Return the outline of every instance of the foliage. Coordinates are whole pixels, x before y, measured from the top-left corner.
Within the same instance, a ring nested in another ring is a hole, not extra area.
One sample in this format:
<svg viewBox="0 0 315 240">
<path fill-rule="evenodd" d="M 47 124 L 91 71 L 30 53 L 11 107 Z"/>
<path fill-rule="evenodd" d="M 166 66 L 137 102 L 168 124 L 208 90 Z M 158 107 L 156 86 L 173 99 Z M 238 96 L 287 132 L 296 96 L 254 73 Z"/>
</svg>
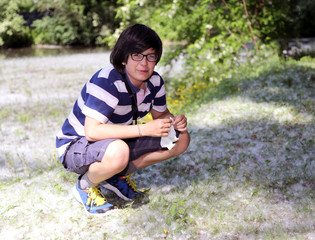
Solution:
<svg viewBox="0 0 315 240">
<path fill-rule="evenodd" d="M 169 92 L 174 92 L 167 97 L 174 103 L 175 112 L 187 105 L 191 100 L 200 102 L 205 99 L 203 95 L 204 91 L 216 97 L 219 87 L 232 93 L 237 92 L 238 87 L 230 81 L 232 71 L 244 63 L 251 64 L 254 58 L 265 53 L 266 49 L 272 48 L 277 50 L 274 40 L 285 37 L 285 27 L 290 11 L 289 5 L 284 1 L 274 2 L 261 0 L 257 1 L 249 0 L 245 1 L 233 0 L 228 1 L 222 0 L 194 0 L 184 1 L 162 0 L 158 1 L 146 0 L 120 0 L 121 7 L 117 11 L 117 16 L 121 21 L 120 28 L 112 35 L 106 38 L 109 45 L 113 45 L 120 32 L 127 26 L 135 22 L 145 23 L 157 31 L 165 42 L 175 42 L 181 44 L 166 44 L 166 52 L 163 59 L 163 64 L 170 64 L 175 59 L 184 55 L 184 70 L 168 82 Z"/>
<path fill-rule="evenodd" d="M 21 14 L 19 14 L 22 7 L 27 5 L 28 1 L 24 1 L 24 5 L 19 2 L 21 1 L 15 0 L 2 0 L 0 3 L 0 46 L 13 47 L 23 47 L 28 46 L 32 44 L 32 40 L 29 27 L 23 26 L 25 22 Z"/>
<path fill-rule="evenodd" d="M 41 19 L 36 20 L 32 25 L 34 28 L 34 37 L 36 43 L 42 43 L 62 45 L 90 45 L 101 44 L 104 37 L 110 33 L 117 23 L 113 21 L 115 14 L 115 8 L 116 4 L 115 1 L 100 1 L 96 0 L 90 1 L 75 0 L 77 1 L 61 0 L 52 2 L 50 1 L 42 1 L 38 2 L 37 6 L 39 10 L 47 14 Z"/>
<path fill-rule="evenodd" d="M 312 19 L 314 19 L 315 5 L 315 1 L 311 0 L 289 0 L 288 3 L 290 10 L 288 16 L 289 21 L 287 23 L 284 32 L 285 32 L 287 37 L 314 37 L 315 21 Z"/>
<path fill-rule="evenodd" d="M 17 47 L 28 46 L 35 42 L 35 44 L 77 45 L 93 45 L 104 44 L 103 40 L 105 36 L 109 35 L 118 24 L 115 18 L 115 10 L 117 6 L 116 1 L 107 1 L 95 0 L 89 1 L 77 0 L 73 1 L 67 0 L 59 0 L 51 1 L 47 0 L 39 1 L 24 0 L 26 1 L 14 0 L 5 0 L 0 2 L 0 46 L 11 47 Z"/>
<path fill-rule="evenodd" d="M 155 29 L 165 41 L 180 42 L 183 44 L 169 46 L 164 59 L 164 63 L 169 63 L 173 59 L 184 53 L 186 62 L 185 71 L 182 76 L 178 76 L 173 82 L 176 86 L 173 88 L 188 88 L 195 85 L 201 80 L 207 85 L 211 83 L 215 77 L 222 74 L 228 77 L 230 69 L 241 63 L 240 53 L 244 53 L 248 59 L 259 52 L 259 49 L 264 47 L 264 44 L 268 44 L 274 39 L 281 37 L 282 30 L 287 20 L 286 16 L 289 10 L 284 3 L 278 3 L 248 0 L 243 2 L 236 0 L 227 1 L 223 0 L 199 0 L 179 1 L 163 0 L 159 1 L 145 0 L 119 0 L 122 5 L 117 12 L 117 16 L 122 21 L 120 29 L 117 29 L 115 34 L 106 39 L 111 45 L 120 32 L 120 31 L 133 22 L 140 22 L 145 23 Z M 250 53 L 254 49 L 256 53 Z"/>
<path fill-rule="evenodd" d="M 207 40 L 212 39 L 210 44 L 218 43 L 217 49 L 221 47 L 219 43 L 223 39 L 229 43 L 235 42 L 234 46 L 239 43 L 245 47 L 249 40 L 254 40 L 250 31 L 248 19 L 253 27 L 255 37 L 266 41 L 270 39 L 269 36 L 273 34 L 274 38 L 281 36 L 282 31 L 289 10 L 286 3 L 278 3 L 261 1 L 254 1 L 250 0 L 241 2 L 236 0 L 229 1 L 221 0 L 196 0 L 182 1 L 162 0 L 158 1 L 146 0 L 118 0 L 121 5 L 117 12 L 117 17 L 121 19 L 121 24 L 120 31 L 133 22 L 142 22 L 149 25 L 158 31 L 160 36 L 167 40 L 176 41 L 184 41 L 189 44 L 199 44 L 203 45 Z M 248 11 L 248 16 L 246 15 L 245 6 Z"/>
<path fill-rule="evenodd" d="M 250 0 L 190 0 L 186 1 L 178 0 L 111 0 L 107 1 L 101 0 L 84 1 L 80 0 L 56 0 L 52 1 L 46 0 L 39 1 L 27 0 L 2 0 L 0 4 L 0 46 L 17 47 L 30 45 L 33 41 L 37 44 L 85 45 L 108 44 L 112 46 L 122 29 L 134 22 L 142 22 L 156 29 L 163 39 L 185 43 L 172 48 L 172 55 L 167 55 L 169 60 L 178 55 L 189 47 L 188 51 L 192 52 L 197 55 L 210 46 L 211 56 L 219 52 L 219 59 L 225 58 L 240 46 L 245 49 L 249 48 L 248 43 L 258 41 L 268 43 L 273 40 L 294 37 L 313 36 L 314 23 L 310 20 L 315 9 L 314 1 L 306 0 L 269 1 L 261 0 L 256 1 Z M 209 57 L 209 52 L 201 54 Z M 222 55 L 223 47 L 226 52 Z"/>
<path fill-rule="evenodd" d="M 208 85 L 201 81 L 188 87 L 181 86 L 167 96 L 170 108 L 173 113 L 177 114 L 197 111 L 201 105 L 207 102 L 219 101 L 225 98 L 238 95 L 249 87 L 253 88 L 257 87 L 257 91 L 252 90 L 254 93 L 252 97 L 257 98 L 265 96 L 263 100 L 277 102 L 281 105 L 295 101 L 287 97 L 294 96 L 301 98 L 301 95 L 308 99 L 301 100 L 301 106 L 294 106 L 302 112 L 306 111 L 314 113 L 314 100 L 312 100 L 313 90 L 306 94 L 306 88 L 314 89 L 315 77 L 314 67 L 309 66 L 315 61 L 310 57 L 304 57 L 297 61 L 293 59 L 288 59 L 284 60 L 278 57 L 275 53 L 265 50 L 265 54 L 258 56 L 256 60 L 250 64 L 244 63 L 231 70 L 228 76 L 222 75 L 212 79 Z M 303 81 L 303 87 L 300 86 Z M 264 93 L 262 90 L 265 86 Z M 251 79 L 249 83 L 247 79 Z M 268 78 L 268 83 L 265 82 Z M 282 93 L 287 92 L 287 95 Z"/>
</svg>

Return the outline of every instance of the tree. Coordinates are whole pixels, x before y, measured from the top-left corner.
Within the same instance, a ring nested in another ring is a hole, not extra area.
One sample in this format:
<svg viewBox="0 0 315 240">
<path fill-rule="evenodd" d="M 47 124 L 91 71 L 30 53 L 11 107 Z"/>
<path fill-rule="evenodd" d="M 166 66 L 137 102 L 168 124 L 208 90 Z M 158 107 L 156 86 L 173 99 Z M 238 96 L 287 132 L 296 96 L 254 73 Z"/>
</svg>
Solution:
<svg viewBox="0 0 315 240">
<path fill-rule="evenodd" d="M 105 36 L 111 33 L 113 28 L 117 27 L 118 24 L 115 20 L 115 15 L 116 1 L 107 1 L 93 0 L 89 1 L 79 0 L 58 0 L 53 2 L 46 0 L 37 2 L 37 8 L 42 12 L 48 13 L 41 19 L 36 20 L 32 25 L 34 33 L 35 43 L 42 43 L 62 45 L 89 45 L 102 44 Z"/>
<path fill-rule="evenodd" d="M 238 55 L 243 51 L 249 56 L 251 56 L 250 51 L 259 51 L 260 46 L 271 43 L 275 39 L 279 38 L 282 36 L 289 9 L 283 1 L 274 2 L 262 0 L 255 1 L 251 0 L 244 1 L 234 0 L 189 0 L 185 1 L 167 0 L 161 0 L 157 1 L 149 0 L 120 0 L 119 3 L 123 5 L 117 10 L 117 16 L 121 21 L 121 27 L 116 30 L 116 34 L 107 39 L 109 43 L 113 43 L 115 39 L 126 26 L 132 23 L 138 22 L 147 24 L 157 31 L 164 40 L 183 43 L 169 49 L 164 59 L 169 61 L 181 54 L 185 54 L 187 74 L 193 73 L 189 79 L 190 85 L 199 79 L 203 79 L 207 81 L 218 72 L 227 73 L 229 68 L 239 63 L 240 59 Z"/>
<path fill-rule="evenodd" d="M 82 46 L 104 44 L 103 38 L 112 33 L 115 28 L 120 25 L 115 19 L 117 5 L 116 0 L 106 0 L 108 1 L 96 0 L 87 1 L 81 0 L 53 0 L 55 1 L 45 0 L 38 1 L 30 0 L 2 0 L 0 3 L 0 46 L 11 47 L 17 47 L 30 46 L 33 42 L 36 44 L 76 45 L 84 45 Z"/>
<path fill-rule="evenodd" d="M 29 27 L 24 26 L 25 21 L 20 13 L 21 7 L 26 6 L 29 1 L 25 1 L 23 5 L 16 0 L 2 0 L 0 3 L 0 46 L 11 47 L 24 47 L 32 45 L 32 40 L 31 33 Z"/>
</svg>

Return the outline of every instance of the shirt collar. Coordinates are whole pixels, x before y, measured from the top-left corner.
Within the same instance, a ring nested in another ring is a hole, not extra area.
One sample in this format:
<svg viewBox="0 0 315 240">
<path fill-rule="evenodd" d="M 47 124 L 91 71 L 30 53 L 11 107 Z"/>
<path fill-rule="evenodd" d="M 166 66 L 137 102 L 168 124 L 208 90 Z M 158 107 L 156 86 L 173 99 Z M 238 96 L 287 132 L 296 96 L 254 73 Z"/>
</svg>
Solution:
<svg viewBox="0 0 315 240">
<path fill-rule="evenodd" d="M 129 85 L 132 91 L 132 92 L 136 93 L 140 91 L 140 89 L 134 86 L 131 82 L 127 74 L 125 74 L 127 82 Z"/>
</svg>

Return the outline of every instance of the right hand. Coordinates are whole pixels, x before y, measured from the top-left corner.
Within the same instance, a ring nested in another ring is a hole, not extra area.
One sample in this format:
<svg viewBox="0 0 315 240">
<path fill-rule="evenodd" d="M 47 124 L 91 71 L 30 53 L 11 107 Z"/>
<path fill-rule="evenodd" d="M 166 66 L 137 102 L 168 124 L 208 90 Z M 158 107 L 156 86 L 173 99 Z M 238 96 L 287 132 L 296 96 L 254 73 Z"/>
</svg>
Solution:
<svg viewBox="0 0 315 240">
<path fill-rule="evenodd" d="M 168 135 L 172 123 L 171 119 L 167 118 L 163 119 L 156 119 L 149 122 L 143 125 L 142 126 L 142 134 L 146 136 L 159 137 L 169 136 Z"/>
</svg>

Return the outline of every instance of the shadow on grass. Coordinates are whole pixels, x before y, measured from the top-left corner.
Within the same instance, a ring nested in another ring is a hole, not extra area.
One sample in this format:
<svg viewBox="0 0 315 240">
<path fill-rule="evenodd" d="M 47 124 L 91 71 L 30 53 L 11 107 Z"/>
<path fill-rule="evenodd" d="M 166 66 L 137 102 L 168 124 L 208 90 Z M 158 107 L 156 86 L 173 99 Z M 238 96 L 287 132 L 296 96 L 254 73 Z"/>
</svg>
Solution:
<svg viewBox="0 0 315 240">
<path fill-rule="evenodd" d="M 171 196 L 175 193 L 184 199 L 195 198 L 186 193 L 193 185 L 202 186 L 207 198 L 218 199 L 211 194 L 220 194 L 223 200 L 233 191 L 232 187 L 224 191 L 211 191 L 212 187 L 224 189 L 224 186 L 229 185 L 241 189 L 247 189 L 253 195 L 265 194 L 266 201 L 274 201 L 289 204 L 292 208 L 303 209 L 303 200 L 308 201 L 306 209 L 311 205 L 310 199 L 314 199 L 315 187 L 315 124 L 314 120 L 315 112 L 315 69 L 311 67 L 288 65 L 271 66 L 254 78 L 246 77 L 246 71 L 242 77 L 237 76 L 238 81 L 232 78 L 224 79 L 212 89 L 208 89 L 197 104 L 192 108 L 197 116 L 200 111 L 207 112 L 210 119 L 211 110 L 207 111 L 207 104 L 235 97 L 244 97 L 254 103 L 266 103 L 280 108 L 284 106 L 292 110 L 293 115 L 297 116 L 295 121 L 281 122 L 273 119 L 253 116 L 248 119 L 231 117 L 217 127 L 201 127 L 199 122 L 193 122 L 191 129 L 191 143 L 189 149 L 182 155 L 142 170 L 137 177 L 141 183 L 156 190 L 157 195 Z M 195 192 L 197 202 L 202 201 L 200 194 Z M 309 116 L 307 122 L 298 118 L 305 115 Z M 151 192 L 152 197 L 155 192 Z"/>
<path fill-rule="evenodd" d="M 200 128 L 198 121 L 192 124 L 192 144 L 197 146 L 193 150 L 188 150 L 185 154 L 191 156 L 190 165 L 185 160 L 183 166 L 181 156 L 174 160 L 174 165 L 171 161 L 161 164 L 161 174 L 167 176 L 174 174 L 182 175 L 193 180 L 200 176 L 198 166 L 194 163 L 207 162 L 210 176 L 215 175 L 218 168 L 227 170 L 231 166 L 248 162 L 257 163 L 257 168 L 252 169 L 250 176 L 262 176 L 256 179 L 257 184 L 268 183 L 267 186 L 275 186 L 281 176 L 276 171 L 291 171 L 293 166 L 298 172 L 298 176 L 289 175 L 283 178 L 284 184 L 294 184 L 301 180 L 308 182 L 310 186 L 314 189 L 314 161 L 315 151 L 314 147 L 315 121 L 304 123 L 297 118 L 296 124 L 290 123 L 282 123 L 266 118 L 256 119 L 255 115 L 245 120 L 231 119 L 216 128 Z M 293 114 L 305 114 L 309 116 L 315 116 L 315 68 L 294 62 L 281 62 L 277 61 L 268 63 L 257 75 L 250 73 L 254 70 L 248 67 L 238 72 L 230 78 L 225 78 L 214 87 L 210 86 L 202 96 L 197 104 L 192 103 L 195 112 L 208 111 L 205 107 L 200 110 L 200 106 L 233 97 L 241 96 L 255 103 L 265 103 L 274 106 L 292 107 Z M 261 167 L 269 173 L 262 171 Z M 271 174 L 275 175 L 270 180 Z"/>
<path fill-rule="evenodd" d="M 139 208 L 144 205 L 148 204 L 150 202 L 148 194 L 142 195 L 144 196 L 138 198 L 133 201 L 129 202 L 124 200 L 120 198 L 114 193 L 108 190 L 104 190 L 106 191 L 102 193 L 105 193 L 106 198 L 108 201 L 109 202 L 115 206 L 115 208 L 121 209 L 128 208 L 135 208 L 133 209 Z"/>
<path fill-rule="evenodd" d="M 183 182 L 206 181 L 227 176 L 229 179 L 244 183 L 251 184 L 265 188 L 276 188 L 280 190 L 288 188 L 294 184 L 302 182 L 304 187 L 315 190 L 315 154 L 313 133 L 315 133 L 315 124 L 287 124 L 283 125 L 272 121 L 262 120 L 257 122 L 253 121 L 236 122 L 216 128 L 199 128 L 193 127 L 192 134 L 191 147 L 182 155 L 156 165 L 159 173 L 164 180 L 159 182 L 162 185 L 172 183 L 179 189 L 184 190 L 188 185 L 182 184 L 179 179 L 172 181 L 174 177 L 184 180 Z"/>
<path fill-rule="evenodd" d="M 223 234 L 217 239 L 232 239 L 228 233 L 235 233 L 235 239 L 250 239 L 254 236 L 260 239 L 287 239 L 291 236 L 301 236 L 310 232 L 313 227 L 312 223 L 315 192 L 315 173 L 314 124 L 287 124 L 283 125 L 269 120 L 262 120 L 258 121 L 238 121 L 222 126 L 205 128 L 191 127 L 191 144 L 188 150 L 182 155 L 143 170 L 135 177 L 140 185 L 154 189 L 149 194 L 149 199 L 154 202 L 147 207 L 152 211 L 157 208 L 156 212 L 163 212 L 162 218 L 178 223 L 184 232 L 198 232 L 203 229 L 214 235 Z M 169 227 L 177 224 L 169 223 Z M 224 226 L 228 221 L 228 227 Z"/>
<path fill-rule="evenodd" d="M 221 100 L 229 97 L 243 95 L 247 96 L 253 101 L 259 103 L 271 103 L 281 105 L 291 105 L 298 112 L 307 112 L 312 115 L 315 115 L 315 68 L 310 66 L 306 66 L 297 62 L 286 62 L 272 61 L 269 63 L 264 61 L 261 65 L 267 65 L 262 67 L 256 63 L 253 67 L 241 67 L 228 78 L 223 79 L 214 85 L 210 85 L 199 95 L 197 100 L 190 105 L 194 111 L 199 105 L 209 102 Z M 188 106 L 184 106 L 184 109 L 192 109 Z M 257 72 L 254 71 L 257 67 Z"/>
</svg>

